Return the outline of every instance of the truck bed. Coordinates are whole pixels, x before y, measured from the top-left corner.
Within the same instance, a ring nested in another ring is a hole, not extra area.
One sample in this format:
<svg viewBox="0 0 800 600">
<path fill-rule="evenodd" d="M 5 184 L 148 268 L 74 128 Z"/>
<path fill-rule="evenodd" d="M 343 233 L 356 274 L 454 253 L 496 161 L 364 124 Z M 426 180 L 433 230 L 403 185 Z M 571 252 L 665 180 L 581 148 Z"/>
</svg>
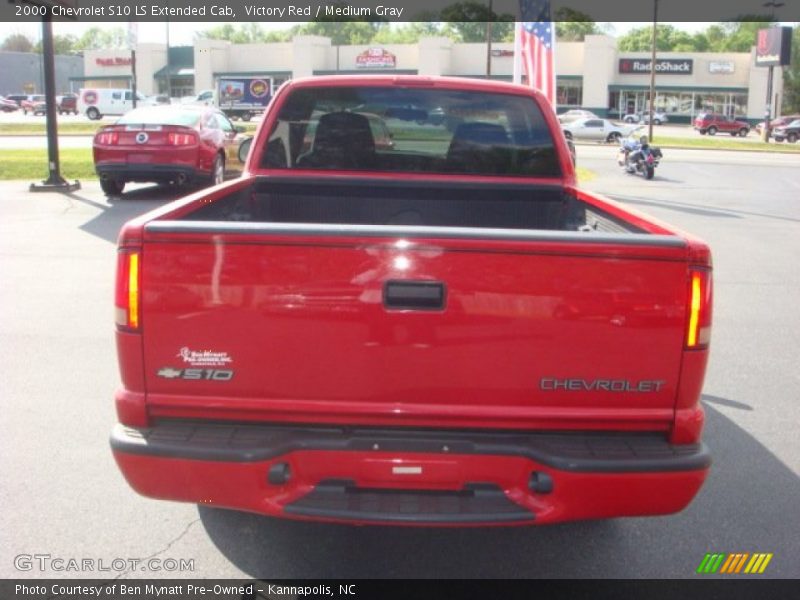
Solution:
<svg viewBox="0 0 800 600">
<path fill-rule="evenodd" d="M 642 229 L 578 199 L 559 184 L 499 183 L 489 184 L 461 183 L 450 181 L 384 181 L 349 179 L 341 181 L 303 177 L 262 177 L 236 191 L 180 216 L 180 220 L 191 221 L 357 225 L 418 226 L 457 228 L 504 229 L 535 231 L 592 231 L 623 233 L 645 233 Z"/>
<path fill-rule="evenodd" d="M 142 324 L 148 406 L 154 416 L 394 425 L 559 429 L 581 427 L 667 431 L 673 418 L 680 370 L 687 292 L 686 241 L 677 236 L 649 233 L 552 185 L 533 190 L 514 185 L 457 187 L 346 183 L 326 184 L 288 179 L 244 182 L 214 200 L 149 221 L 144 228 Z M 196 366 L 174 360 L 182 348 L 225 353 L 231 380 L 202 382 L 161 376 L 163 367 Z M 468 209 L 450 210 L 458 201 Z"/>
</svg>

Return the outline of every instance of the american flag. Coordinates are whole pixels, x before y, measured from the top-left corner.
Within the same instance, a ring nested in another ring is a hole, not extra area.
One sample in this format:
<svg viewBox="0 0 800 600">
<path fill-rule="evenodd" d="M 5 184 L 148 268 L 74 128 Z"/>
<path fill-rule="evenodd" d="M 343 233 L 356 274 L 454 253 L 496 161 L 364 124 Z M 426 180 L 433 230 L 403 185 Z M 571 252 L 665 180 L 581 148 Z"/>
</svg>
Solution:
<svg viewBox="0 0 800 600">
<path fill-rule="evenodd" d="M 521 60 L 527 79 L 528 85 L 542 92 L 554 107 L 556 102 L 555 68 L 554 63 L 555 25 L 551 20 L 550 0 L 520 0 L 520 9 L 523 21 L 517 24 L 517 31 L 520 41 L 517 45 L 521 51 Z"/>
</svg>

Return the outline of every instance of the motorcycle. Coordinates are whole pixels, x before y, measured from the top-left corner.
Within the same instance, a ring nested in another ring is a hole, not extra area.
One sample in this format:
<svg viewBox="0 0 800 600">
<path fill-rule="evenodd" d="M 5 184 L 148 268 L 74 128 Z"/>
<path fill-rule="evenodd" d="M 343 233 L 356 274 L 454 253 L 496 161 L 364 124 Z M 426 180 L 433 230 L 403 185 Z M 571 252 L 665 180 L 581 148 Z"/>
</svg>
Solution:
<svg viewBox="0 0 800 600">
<path fill-rule="evenodd" d="M 636 140 L 627 139 L 622 141 L 617 158 L 618 165 L 623 168 L 630 174 L 638 173 L 644 176 L 648 180 L 654 177 L 655 169 L 658 165 L 663 155 L 660 149 L 650 145 L 646 135 Z"/>
</svg>

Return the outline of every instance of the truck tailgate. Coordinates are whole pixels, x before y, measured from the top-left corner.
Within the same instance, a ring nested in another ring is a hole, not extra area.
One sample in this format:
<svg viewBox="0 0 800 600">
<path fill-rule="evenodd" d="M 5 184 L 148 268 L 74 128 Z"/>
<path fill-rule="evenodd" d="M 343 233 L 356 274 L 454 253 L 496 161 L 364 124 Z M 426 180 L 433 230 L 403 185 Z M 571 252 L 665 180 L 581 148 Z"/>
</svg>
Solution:
<svg viewBox="0 0 800 600">
<path fill-rule="evenodd" d="M 479 238 L 456 232 L 440 236 L 433 228 L 254 226 L 197 222 L 154 221 L 146 225 L 142 255 L 142 324 L 148 408 L 153 416 L 192 417 L 295 422 L 529 429 L 615 429 L 666 430 L 671 422 L 680 372 L 688 291 L 686 247 L 679 237 L 654 235 L 605 236 L 600 234 L 479 231 Z"/>
</svg>

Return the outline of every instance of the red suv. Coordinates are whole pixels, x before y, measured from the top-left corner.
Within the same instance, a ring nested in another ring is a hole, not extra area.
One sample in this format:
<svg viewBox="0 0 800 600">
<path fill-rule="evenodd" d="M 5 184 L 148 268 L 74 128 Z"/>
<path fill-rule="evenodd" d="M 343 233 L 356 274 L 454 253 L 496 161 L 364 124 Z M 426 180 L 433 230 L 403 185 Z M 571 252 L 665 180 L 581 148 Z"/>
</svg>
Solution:
<svg viewBox="0 0 800 600">
<path fill-rule="evenodd" d="M 712 113 L 701 113 L 695 119 L 693 125 L 695 130 L 702 134 L 714 135 L 719 131 L 729 133 L 733 136 L 738 135 L 742 137 L 746 137 L 750 131 L 750 127 L 748 123 L 724 115 Z"/>
<path fill-rule="evenodd" d="M 77 104 L 77 94 L 66 94 L 57 98 L 57 106 L 58 114 L 71 113 L 75 115 L 78 115 Z"/>
</svg>

